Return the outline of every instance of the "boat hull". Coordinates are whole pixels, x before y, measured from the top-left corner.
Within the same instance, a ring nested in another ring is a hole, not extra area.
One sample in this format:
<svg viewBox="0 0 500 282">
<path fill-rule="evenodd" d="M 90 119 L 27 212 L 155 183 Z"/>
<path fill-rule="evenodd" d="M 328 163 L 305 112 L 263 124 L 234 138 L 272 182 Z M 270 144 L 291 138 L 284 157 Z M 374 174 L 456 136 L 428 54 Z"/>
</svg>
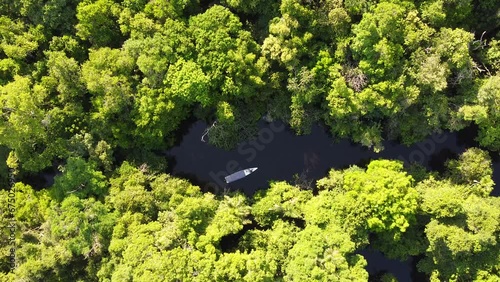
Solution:
<svg viewBox="0 0 500 282">
<path fill-rule="evenodd" d="M 247 176 L 253 172 L 257 170 L 256 166 L 255 168 L 250 168 L 238 171 L 225 177 L 225 179 L 226 183 L 230 183 L 238 180 L 243 178 Z"/>
</svg>

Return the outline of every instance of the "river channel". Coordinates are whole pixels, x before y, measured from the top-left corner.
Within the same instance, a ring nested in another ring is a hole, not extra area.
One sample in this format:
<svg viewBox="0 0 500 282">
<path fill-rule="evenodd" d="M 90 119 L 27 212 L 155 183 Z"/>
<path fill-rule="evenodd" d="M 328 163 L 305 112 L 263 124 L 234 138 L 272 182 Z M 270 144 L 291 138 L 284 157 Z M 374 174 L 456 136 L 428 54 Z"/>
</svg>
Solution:
<svg viewBox="0 0 500 282">
<path fill-rule="evenodd" d="M 298 175 L 313 182 L 325 176 L 331 168 L 342 169 L 353 165 L 364 166 L 374 159 L 398 159 L 408 164 L 414 162 L 419 163 L 430 170 L 443 171 L 446 159 L 456 158 L 468 148 L 477 145 L 474 141 L 474 130 L 469 129 L 454 133 L 446 132 L 431 135 L 426 139 L 409 147 L 392 141 L 383 141 L 384 150 L 378 153 L 345 139 L 335 142 L 322 125 L 314 125 L 310 135 L 297 136 L 290 130 L 280 123 L 274 123 L 260 122 L 259 136 L 253 140 L 244 141 L 235 149 L 228 151 L 211 146 L 208 142 L 202 142 L 201 137 L 208 124 L 202 121 L 197 121 L 191 124 L 176 146 L 170 149 L 167 153 L 170 159 L 169 164 L 169 172 L 174 175 L 189 179 L 204 190 L 219 193 L 225 190 L 239 190 L 250 196 L 257 190 L 267 188 L 271 180 L 282 180 L 293 181 Z M 257 171 L 243 179 L 226 185 L 223 177 L 238 170 L 250 167 L 258 167 Z M 497 154 L 491 154 L 493 159 L 494 179 L 495 183 L 500 183 L 500 161 Z M 499 196 L 500 192 L 497 186 L 491 195 Z"/>
<path fill-rule="evenodd" d="M 267 189 L 270 181 L 277 180 L 295 181 L 298 177 L 314 186 L 315 181 L 325 176 L 331 168 L 342 169 L 353 165 L 364 166 L 374 159 L 400 159 L 406 164 L 418 162 L 429 170 L 443 171 L 445 160 L 452 158 L 456 158 L 468 148 L 479 145 L 473 140 L 477 132 L 471 128 L 456 132 L 445 132 L 429 136 L 424 140 L 411 146 L 407 146 L 390 141 L 383 141 L 384 150 L 378 153 L 345 139 L 336 142 L 322 125 L 314 125 L 310 135 L 297 136 L 281 123 L 268 123 L 263 121 L 259 123 L 259 135 L 255 139 L 242 142 L 235 149 L 228 151 L 217 148 L 200 140 L 208 125 L 202 121 L 196 121 L 189 124 L 180 138 L 178 144 L 168 151 L 169 161 L 169 173 L 181 177 L 186 178 L 206 191 L 217 193 L 238 190 L 250 196 L 260 189 Z M 427 279 L 416 270 L 416 257 L 403 262 L 386 258 L 379 252 L 368 248 L 360 252 L 368 262 L 367 269 L 371 280 L 381 273 L 390 272 L 400 281 L 423 281 Z M 238 170 L 258 166 L 258 170 L 245 178 L 226 185 L 223 177 Z M 490 153 L 493 161 L 494 180 L 497 185 L 491 195 L 500 196 L 500 159 L 498 153 Z"/>
</svg>

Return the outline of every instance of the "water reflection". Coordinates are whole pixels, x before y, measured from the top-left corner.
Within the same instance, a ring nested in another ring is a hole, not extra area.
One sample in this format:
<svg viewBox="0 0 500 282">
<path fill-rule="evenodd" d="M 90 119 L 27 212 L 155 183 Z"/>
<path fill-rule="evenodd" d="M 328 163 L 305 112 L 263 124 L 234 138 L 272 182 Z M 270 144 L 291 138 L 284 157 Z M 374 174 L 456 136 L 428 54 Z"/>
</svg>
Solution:
<svg viewBox="0 0 500 282">
<path fill-rule="evenodd" d="M 456 158 L 468 148 L 478 144 L 474 141 L 475 131 L 469 128 L 457 133 L 434 134 L 410 147 L 391 141 L 384 142 L 385 150 L 378 154 L 366 148 L 345 139 L 335 143 L 325 129 L 319 125 L 313 126 L 311 135 L 297 136 L 290 130 L 278 130 L 284 125 L 261 122 L 259 138 L 244 142 L 232 151 L 221 150 L 199 140 L 208 124 L 201 121 L 192 123 L 177 145 L 167 152 L 168 157 L 174 158 L 176 162 L 169 162 L 170 173 L 189 179 L 204 190 L 219 193 L 229 190 L 238 189 L 251 196 L 256 190 L 268 188 L 270 180 L 282 180 L 293 181 L 295 175 L 302 179 L 316 180 L 325 176 L 330 168 L 344 169 L 352 165 L 365 166 L 373 159 L 399 159 L 407 163 L 418 162 L 430 170 L 444 171 L 444 162 L 451 158 Z M 400 281 L 424 281 L 429 279 L 416 271 L 416 257 L 403 262 L 387 259 L 379 252 L 369 249 L 359 251 L 368 261 L 367 269 L 371 280 L 376 279 L 377 275 L 390 272 Z M 227 185 L 222 178 L 230 173 L 248 167 L 259 167 L 258 171 L 243 179 Z M 500 154 L 492 154 L 495 183 L 500 183 Z M 499 196 L 500 191 L 497 187 L 492 194 Z"/>
<path fill-rule="evenodd" d="M 225 190 L 240 190 L 249 195 L 254 194 L 256 190 L 268 188 L 270 180 L 283 180 L 292 181 L 294 175 L 299 175 L 308 179 L 316 180 L 325 176 L 330 168 L 344 169 L 352 165 L 364 166 L 374 159 L 400 159 L 406 163 L 417 162 L 432 170 L 443 171 L 445 160 L 457 157 L 469 147 L 475 144 L 469 129 L 458 133 L 450 133 L 434 134 L 410 147 L 390 141 L 384 141 L 385 150 L 378 153 L 344 139 L 335 143 L 324 128 L 319 125 L 313 126 L 311 135 L 297 136 L 289 130 L 282 130 L 283 124 L 260 122 L 260 133 L 264 133 L 254 140 L 249 140 L 240 144 L 237 148 L 231 151 L 221 150 L 199 140 L 208 124 L 202 121 L 195 121 L 189 128 L 178 144 L 167 152 L 169 156 L 175 158 L 175 164 L 169 166 L 170 173 L 187 178 L 207 191 L 219 193 Z M 258 171 L 243 179 L 228 185 L 224 181 L 224 176 L 236 171 L 248 167 L 259 167 Z M 500 161 L 494 156 L 494 183 L 499 183 Z M 493 195 L 499 195 L 499 189 L 495 189 Z"/>
</svg>

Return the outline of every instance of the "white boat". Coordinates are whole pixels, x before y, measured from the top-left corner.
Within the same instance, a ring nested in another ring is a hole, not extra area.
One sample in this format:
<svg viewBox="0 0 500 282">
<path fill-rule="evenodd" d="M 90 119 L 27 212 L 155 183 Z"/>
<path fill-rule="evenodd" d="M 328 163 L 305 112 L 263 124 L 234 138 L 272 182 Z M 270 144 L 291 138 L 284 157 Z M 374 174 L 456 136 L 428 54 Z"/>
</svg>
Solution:
<svg viewBox="0 0 500 282">
<path fill-rule="evenodd" d="M 226 183 L 230 183 L 245 177 L 247 176 L 258 169 L 257 167 L 253 167 L 255 168 L 250 168 L 244 169 L 229 175 L 225 177 L 225 179 Z"/>
</svg>

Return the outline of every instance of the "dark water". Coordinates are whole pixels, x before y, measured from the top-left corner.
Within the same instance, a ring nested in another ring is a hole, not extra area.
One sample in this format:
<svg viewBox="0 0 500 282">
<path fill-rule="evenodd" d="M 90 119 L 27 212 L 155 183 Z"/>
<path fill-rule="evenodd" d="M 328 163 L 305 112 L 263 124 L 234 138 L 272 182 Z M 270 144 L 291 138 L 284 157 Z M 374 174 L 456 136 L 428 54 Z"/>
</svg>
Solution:
<svg viewBox="0 0 500 282">
<path fill-rule="evenodd" d="M 370 274 L 370 278 L 377 276 L 384 273 L 390 273 L 396 277 L 399 282 L 413 281 L 412 276 L 416 274 L 412 272 L 413 257 L 406 262 L 402 262 L 397 260 L 393 260 L 386 258 L 383 254 L 378 251 L 374 250 L 368 248 L 368 249 L 363 250 L 359 253 L 365 258 L 368 263 L 366 267 L 367 272 Z M 417 281 L 422 281 L 422 279 L 418 279 Z M 372 280 L 377 280 L 375 279 L 369 279 Z"/>
<path fill-rule="evenodd" d="M 261 122 L 259 138 L 241 143 L 238 148 L 231 151 L 216 148 L 200 140 L 201 136 L 208 125 L 200 120 L 192 124 L 180 141 L 180 144 L 167 152 L 171 159 L 169 172 L 175 175 L 187 178 L 201 187 L 204 191 L 219 192 L 226 190 L 239 190 L 250 196 L 257 190 L 268 188 L 270 180 L 282 180 L 293 181 L 295 174 L 311 180 L 316 180 L 326 176 L 331 168 L 342 169 L 353 165 L 364 166 L 374 159 L 401 159 L 407 164 L 414 162 L 420 163 L 430 170 L 443 171 L 446 159 L 456 158 L 467 148 L 475 145 L 473 130 L 466 130 L 456 133 L 445 132 L 441 134 L 434 134 L 423 141 L 415 144 L 410 147 L 389 141 L 383 143 L 385 148 L 381 153 L 376 153 L 358 144 L 354 144 L 345 139 L 335 143 L 325 129 L 318 125 L 314 126 L 310 135 L 297 136 L 282 124 Z M 247 167 L 258 167 L 257 171 L 243 179 L 229 184 L 225 184 L 224 176 Z M 500 161 L 498 157 L 493 159 L 494 179 L 495 183 L 500 183 Z M 498 196 L 500 192 L 497 187 L 492 194 Z"/>
<path fill-rule="evenodd" d="M 374 159 L 399 159 L 408 164 L 415 161 L 430 170 L 443 171 L 445 161 L 451 158 L 456 158 L 469 147 L 478 146 L 474 139 L 478 132 L 472 127 L 453 133 L 447 132 L 430 136 L 425 140 L 408 147 L 388 140 L 383 143 L 385 149 L 378 153 L 344 139 L 336 143 L 323 127 L 315 124 L 310 135 L 297 136 L 282 124 L 261 122 L 258 138 L 241 143 L 236 149 L 229 151 L 216 148 L 199 140 L 208 124 L 200 121 L 190 123 L 179 131 L 181 136 L 178 144 L 166 152 L 169 157 L 169 173 L 186 178 L 206 191 L 220 193 L 226 190 L 239 190 L 250 196 L 260 189 L 267 189 L 270 180 L 284 180 L 293 182 L 295 174 L 303 177 L 312 182 L 326 176 L 330 168 L 341 169 L 354 165 L 364 166 Z M 392 273 L 400 281 L 424 281 L 428 279 L 416 270 L 417 259 L 413 258 L 403 262 L 386 258 L 378 251 L 369 248 L 359 251 L 368 262 L 367 269 L 370 275 L 370 281 L 376 281 L 378 276 L 386 272 Z M 22 181 L 38 189 L 51 186 L 54 181 L 54 176 L 60 173 L 54 168 L 50 168 L 37 175 L 29 175 Z M 258 167 L 257 171 L 243 179 L 228 185 L 224 181 L 224 176 L 247 167 Z M 493 180 L 497 185 L 491 195 L 500 196 L 500 154 L 489 152 L 493 162 Z"/>
<path fill-rule="evenodd" d="M 220 193 L 226 190 L 239 190 L 250 196 L 258 189 L 267 189 L 270 180 L 282 180 L 293 181 L 296 174 L 312 181 L 323 178 L 331 168 L 342 169 L 353 165 L 364 166 L 374 159 L 401 159 L 407 164 L 415 161 L 430 170 L 443 171 L 445 160 L 452 158 L 456 158 L 468 148 L 477 145 L 474 139 L 476 131 L 470 128 L 456 133 L 446 132 L 430 136 L 425 140 L 409 147 L 389 141 L 383 143 L 385 148 L 381 153 L 376 153 L 358 144 L 354 144 L 345 139 L 335 143 L 325 129 L 318 125 L 314 126 L 310 135 L 297 136 L 282 124 L 261 122 L 258 139 L 242 142 L 236 150 L 228 151 L 216 148 L 199 140 L 208 125 L 200 120 L 191 124 L 188 130 L 184 132 L 179 144 L 167 152 L 170 158 L 170 173 L 189 179 L 206 191 Z M 423 281 L 428 280 L 415 270 L 417 259 L 411 258 L 404 262 L 388 259 L 379 252 L 368 248 L 360 252 L 368 261 L 367 270 L 370 274 L 370 280 L 377 280 L 377 276 L 386 272 L 392 273 L 400 281 Z M 224 176 L 247 167 L 258 167 L 257 171 L 243 179 L 230 184 L 225 184 Z M 500 182 L 500 156 L 492 153 L 495 184 Z M 498 196 L 500 193 L 498 184 L 492 194 Z"/>
</svg>

